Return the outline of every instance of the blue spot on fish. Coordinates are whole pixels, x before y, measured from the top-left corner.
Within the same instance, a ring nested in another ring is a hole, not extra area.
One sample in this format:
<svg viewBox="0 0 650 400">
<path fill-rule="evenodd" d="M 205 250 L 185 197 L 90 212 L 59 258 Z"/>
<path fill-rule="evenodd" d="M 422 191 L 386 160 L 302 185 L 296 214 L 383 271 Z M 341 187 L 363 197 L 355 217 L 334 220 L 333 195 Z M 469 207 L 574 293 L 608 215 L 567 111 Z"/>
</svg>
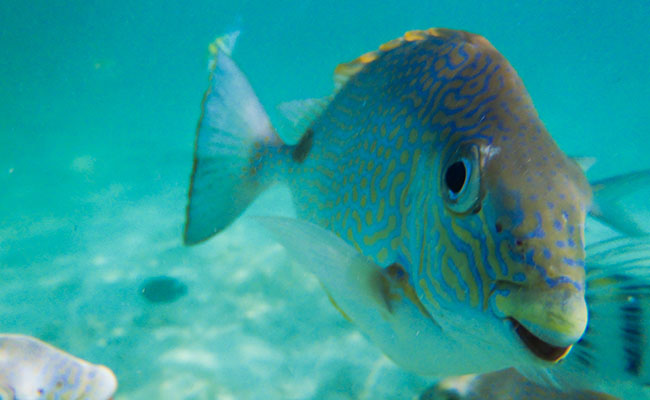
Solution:
<svg viewBox="0 0 650 400">
<path fill-rule="evenodd" d="M 523 282 L 527 279 L 526 278 L 525 274 L 518 272 L 513 275 L 513 280 L 516 282 Z"/>
</svg>

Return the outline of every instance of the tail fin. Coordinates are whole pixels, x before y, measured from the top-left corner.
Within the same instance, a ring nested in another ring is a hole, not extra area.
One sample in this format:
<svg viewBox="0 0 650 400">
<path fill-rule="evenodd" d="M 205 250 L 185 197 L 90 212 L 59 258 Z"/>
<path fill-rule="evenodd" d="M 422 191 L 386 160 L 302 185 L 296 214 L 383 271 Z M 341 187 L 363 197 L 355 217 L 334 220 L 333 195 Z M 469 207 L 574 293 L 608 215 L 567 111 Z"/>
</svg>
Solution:
<svg viewBox="0 0 650 400">
<path fill-rule="evenodd" d="M 224 229 L 240 215 L 268 183 L 260 175 L 263 150 L 282 144 L 267 115 L 246 78 L 229 56 L 239 32 L 235 32 L 217 39 L 209 48 L 213 56 L 211 63 L 210 85 L 203 98 L 201 116 L 198 124 L 193 167 L 186 216 L 184 243 L 190 245 L 203 241 Z"/>
</svg>

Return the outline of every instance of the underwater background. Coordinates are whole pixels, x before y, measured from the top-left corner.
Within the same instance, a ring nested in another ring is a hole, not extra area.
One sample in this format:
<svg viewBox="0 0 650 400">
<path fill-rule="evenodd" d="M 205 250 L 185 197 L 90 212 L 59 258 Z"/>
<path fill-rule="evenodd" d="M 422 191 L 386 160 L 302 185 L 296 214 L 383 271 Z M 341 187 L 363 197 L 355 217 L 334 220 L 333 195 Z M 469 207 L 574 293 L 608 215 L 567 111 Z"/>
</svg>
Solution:
<svg viewBox="0 0 650 400">
<path fill-rule="evenodd" d="M 650 40 L 650 2 L 646 1 L 355 1 L 117 1 L 3 0 L 0 7 L 0 332 L 31 334 L 89 361 L 110 366 L 121 384 L 115 399 L 355 399 L 414 398 L 434 381 L 409 374 L 393 365 L 332 307 L 316 279 L 288 261 L 284 250 L 253 222 L 243 217 L 217 238 L 192 248 L 182 247 L 182 232 L 196 126 L 207 81 L 208 43 L 229 30 L 242 29 L 234 56 L 282 133 L 283 121 L 274 107 L 283 101 L 328 95 L 333 88 L 332 73 L 338 63 L 349 61 L 412 29 L 444 26 L 482 34 L 510 60 L 524 81 L 547 128 L 566 153 L 598 159 L 587 175 L 594 179 L 650 167 Z M 259 199 L 248 213 L 292 213 L 287 192 L 275 187 Z M 588 220 L 587 241 L 608 234 L 596 221 Z"/>
</svg>

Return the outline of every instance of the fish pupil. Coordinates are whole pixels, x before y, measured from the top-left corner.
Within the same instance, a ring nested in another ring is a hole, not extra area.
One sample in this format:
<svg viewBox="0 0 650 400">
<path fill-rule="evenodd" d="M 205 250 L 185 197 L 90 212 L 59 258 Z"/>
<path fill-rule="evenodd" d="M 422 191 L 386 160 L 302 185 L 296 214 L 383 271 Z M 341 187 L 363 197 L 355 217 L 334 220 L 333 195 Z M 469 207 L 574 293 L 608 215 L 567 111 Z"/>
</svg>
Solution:
<svg viewBox="0 0 650 400">
<path fill-rule="evenodd" d="M 450 165 L 447 170 L 445 174 L 445 182 L 452 194 L 456 195 L 460 193 L 464 186 L 466 180 L 467 174 L 465 163 L 461 161 L 457 161 Z"/>
</svg>

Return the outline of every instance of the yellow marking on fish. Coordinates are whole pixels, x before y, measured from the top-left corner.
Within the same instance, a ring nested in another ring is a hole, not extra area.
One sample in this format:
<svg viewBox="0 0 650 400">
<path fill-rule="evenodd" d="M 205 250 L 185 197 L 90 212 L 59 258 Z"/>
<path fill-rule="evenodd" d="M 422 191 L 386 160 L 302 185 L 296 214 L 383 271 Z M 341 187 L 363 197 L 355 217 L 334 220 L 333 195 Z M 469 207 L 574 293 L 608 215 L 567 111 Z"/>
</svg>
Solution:
<svg viewBox="0 0 650 400">
<path fill-rule="evenodd" d="M 395 144 L 395 150 L 400 150 L 402 147 L 404 141 L 404 137 L 405 136 L 401 135 L 397 138 L 397 140 Z"/>
<path fill-rule="evenodd" d="M 322 194 L 326 195 L 328 194 L 330 190 L 328 187 L 324 186 L 322 182 L 319 180 L 314 180 L 313 182 L 312 180 L 312 185 L 316 187 Z"/>
<path fill-rule="evenodd" d="M 388 257 L 388 252 L 386 248 L 382 248 L 378 253 L 377 257 L 380 264 L 384 264 L 386 261 Z"/>
<path fill-rule="evenodd" d="M 351 214 L 353 219 L 357 224 L 357 232 L 361 232 L 362 230 L 362 222 L 361 217 L 358 211 L 357 210 L 353 210 Z"/>
<path fill-rule="evenodd" d="M 424 293 L 425 296 L 429 303 L 430 304 L 434 306 L 435 308 L 440 309 L 440 305 L 438 301 L 435 299 L 430 291 L 426 281 L 424 280 L 426 279 L 421 278 L 418 282 L 419 285 Z"/>
<path fill-rule="evenodd" d="M 511 260 L 510 253 L 510 249 L 509 245 L 506 241 L 502 241 L 499 247 L 499 251 L 501 255 L 501 257 L 507 265 Z M 509 268 L 508 273 L 506 276 L 502 276 L 502 278 L 508 278 L 508 276 L 512 274 L 511 268 L 510 270 Z M 502 275 L 501 271 L 499 270 L 495 272 L 497 272 L 497 276 Z"/>
<path fill-rule="evenodd" d="M 381 125 L 380 129 L 380 133 L 381 137 L 385 137 L 386 135 L 387 134 L 385 125 Z"/>
<path fill-rule="evenodd" d="M 409 134 L 409 137 L 408 142 L 412 144 L 416 143 L 419 133 L 417 129 L 412 129 Z"/>
<path fill-rule="evenodd" d="M 345 229 L 347 224 L 348 219 L 350 211 L 350 208 L 346 208 L 342 221 L 342 229 Z"/>
<path fill-rule="evenodd" d="M 392 121 L 393 123 L 397 122 L 398 119 L 403 116 L 408 115 L 408 111 L 409 111 L 406 107 L 402 107 L 398 113 L 393 116 Z M 392 139 L 394 136 L 390 138 Z M 401 128 L 400 129 L 401 131 Z"/>
<path fill-rule="evenodd" d="M 365 214 L 365 219 L 366 225 L 370 226 L 371 225 L 373 224 L 373 216 L 371 211 L 369 210 L 367 210 Z"/>
<path fill-rule="evenodd" d="M 471 272 L 470 268 L 457 268 L 462 278 L 469 290 L 470 300 L 470 305 L 473 307 L 478 307 L 481 300 L 478 296 L 478 283 Z M 457 236 L 464 242 L 474 249 L 480 249 L 480 243 L 473 238 L 465 229 L 457 225 L 457 222 L 454 218 L 451 223 L 452 229 Z M 481 251 L 476 251 L 469 254 L 460 251 L 454 247 L 454 259 L 458 260 L 462 257 L 467 259 L 468 266 L 470 262 L 469 257 L 474 257 L 474 263 L 477 267 L 481 264 L 480 259 Z"/>
<path fill-rule="evenodd" d="M 354 323 L 354 322 L 343 310 L 336 302 L 331 295 L 326 289 L 325 287 L 321 285 L 325 291 L 331 304 L 333 305 L 336 310 L 338 310 L 345 319 L 352 323 Z"/>
<path fill-rule="evenodd" d="M 426 38 L 427 34 L 427 32 L 422 30 L 412 30 L 414 31 L 409 31 L 404 34 L 403 36 L 405 41 L 409 42 L 418 40 L 422 40 Z"/>
<path fill-rule="evenodd" d="M 425 244 L 429 243 L 424 241 L 427 235 L 423 234 L 422 252 L 425 252 L 425 268 L 425 272 L 429 279 L 434 289 L 440 297 L 442 297 L 446 302 L 450 302 L 451 300 L 449 296 L 446 292 L 441 289 L 440 283 L 433 273 L 434 269 L 441 268 L 441 266 L 435 265 L 430 261 L 431 252 Z M 432 213 L 434 226 L 441 226 L 439 214 L 434 212 Z M 425 219 L 430 214 L 426 208 L 424 211 Z M 441 242 L 444 238 L 444 234 L 440 236 Z M 425 228 L 426 230 L 426 223 Z"/>
<path fill-rule="evenodd" d="M 352 228 L 348 228 L 347 231 L 347 238 L 349 242 L 354 242 L 354 234 Z"/>
<path fill-rule="evenodd" d="M 413 119 L 412 115 L 408 115 L 405 120 L 404 124 L 404 128 L 405 128 L 409 129 L 412 124 Z"/>
<path fill-rule="evenodd" d="M 409 158 L 409 153 L 407 150 L 403 150 L 400 156 L 400 162 L 401 164 L 405 164 L 408 162 Z"/>
<path fill-rule="evenodd" d="M 365 235 L 363 239 L 364 244 L 370 246 L 374 245 L 378 240 L 385 239 L 389 237 L 390 233 L 394 231 L 397 225 L 397 221 L 395 215 L 389 215 L 388 220 L 386 227 L 381 230 L 377 231 L 371 235 Z"/>
<path fill-rule="evenodd" d="M 493 272 L 498 276 L 500 275 L 499 260 L 498 262 L 496 245 L 492 236 L 489 231 L 489 225 L 486 219 L 485 213 L 479 213 L 482 227 L 485 235 L 484 237 L 486 241 L 486 246 L 488 250 L 487 259 L 489 265 L 497 269 Z M 478 269 L 484 286 L 483 295 L 483 309 L 487 310 L 489 303 L 490 291 L 486 285 L 491 279 L 488 274 L 483 261 L 480 261 L 478 254 L 476 256 Z"/>
<path fill-rule="evenodd" d="M 382 220 L 384 216 L 385 206 L 385 199 L 383 198 L 381 199 L 380 200 L 378 210 L 376 217 L 376 221 L 378 222 Z"/>
<path fill-rule="evenodd" d="M 376 181 L 377 177 L 381 174 L 383 168 L 381 164 L 379 164 L 375 170 L 375 171 L 371 180 L 371 199 L 372 203 L 376 203 L 377 199 Z"/>
<path fill-rule="evenodd" d="M 380 45 L 379 48 L 380 51 L 388 51 L 393 49 L 397 47 L 403 43 L 403 42 L 402 38 L 397 38 L 385 43 Z"/>
<path fill-rule="evenodd" d="M 361 188 L 365 189 L 368 185 L 368 180 L 366 176 L 363 176 L 360 183 L 361 187 Z"/>
<path fill-rule="evenodd" d="M 451 249 L 447 248 L 443 258 L 442 267 L 442 276 L 444 281 L 448 287 L 452 288 L 455 292 L 457 300 L 461 303 L 465 301 L 466 294 L 464 290 L 462 290 L 461 285 L 460 278 L 452 271 L 452 267 L 450 265 L 450 259 L 452 259 L 452 256 L 446 253 Z"/>
<path fill-rule="evenodd" d="M 406 179 L 406 175 L 404 171 L 399 171 L 395 176 L 391 185 L 391 189 L 389 195 L 389 204 L 391 207 L 395 207 L 397 205 L 396 188 L 399 185 Z M 393 164 L 396 162 L 392 159 L 391 164 Z"/>
</svg>

